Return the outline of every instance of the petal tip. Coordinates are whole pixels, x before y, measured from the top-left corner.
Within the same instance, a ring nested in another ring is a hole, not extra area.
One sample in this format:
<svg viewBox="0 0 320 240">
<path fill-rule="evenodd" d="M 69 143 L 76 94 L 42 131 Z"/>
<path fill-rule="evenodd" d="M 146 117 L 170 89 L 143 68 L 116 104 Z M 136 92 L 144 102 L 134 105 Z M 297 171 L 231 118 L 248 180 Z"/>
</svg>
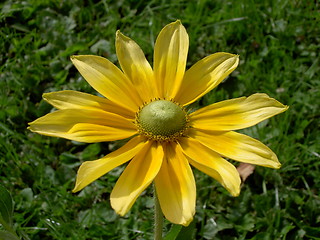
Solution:
<svg viewBox="0 0 320 240">
<path fill-rule="evenodd" d="M 186 227 L 193 221 L 193 217 L 191 217 L 187 219 L 184 219 L 184 221 L 178 224 L 184 225 L 182 226 Z"/>
<path fill-rule="evenodd" d="M 277 155 L 274 153 L 273 152 L 273 157 L 272 155 L 271 159 L 273 162 L 272 161 L 272 166 L 269 166 L 274 169 L 279 169 L 281 168 L 281 164 L 278 159 Z"/>
<path fill-rule="evenodd" d="M 277 162 L 273 168 L 276 169 L 280 169 L 282 165 L 280 164 L 282 163 Z"/>
<path fill-rule="evenodd" d="M 238 189 L 235 191 L 231 192 L 231 195 L 234 197 L 238 197 L 240 194 L 240 186 L 239 189 Z"/>
<path fill-rule="evenodd" d="M 33 121 L 28 123 L 29 127 L 28 125 L 27 129 L 33 132 L 35 132 L 35 130 L 34 130 L 32 125 L 37 121 L 37 119 Z"/>
<path fill-rule="evenodd" d="M 178 28 L 182 26 L 183 28 L 183 24 L 182 24 L 180 19 L 178 19 L 175 21 L 170 23 L 163 28 L 163 29 L 170 26 L 174 28 L 174 29 L 177 28 Z"/>
<path fill-rule="evenodd" d="M 43 100 L 44 100 L 48 102 L 48 96 L 52 93 L 43 93 L 42 96 Z"/>
<path fill-rule="evenodd" d="M 70 59 L 73 64 L 76 65 L 76 61 L 80 61 L 78 60 L 78 56 L 77 55 L 74 55 L 70 56 Z"/>
<path fill-rule="evenodd" d="M 240 58 L 240 55 L 236 54 L 233 54 L 233 58 L 235 59 L 235 65 L 238 66 Z"/>
<path fill-rule="evenodd" d="M 131 39 L 126 36 L 122 33 L 120 32 L 122 31 L 118 30 L 116 32 L 116 43 L 120 42 L 118 41 L 120 40 L 129 42 Z"/>
<path fill-rule="evenodd" d="M 118 203 L 117 199 L 110 197 L 110 202 L 111 206 L 118 215 L 123 216 L 127 213 L 129 209 L 124 209 L 126 208 L 122 207 L 118 204 L 116 203 Z"/>
<path fill-rule="evenodd" d="M 72 190 L 72 193 L 74 193 L 78 192 L 84 188 L 85 186 L 82 185 L 81 187 L 81 182 L 77 182 L 77 179 L 74 187 Z"/>
<path fill-rule="evenodd" d="M 118 39 L 123 38 L 126 37 L 120 32 L 122 31 L 118 30 L 116 32 L 116 40 L 120 40 Z"/>
<path fill-rule="evenodd" d="M 72 55 L 71 57 L 70 55 L 70 60 L 71 60 L 74 65 L 76 61 L 81 61 L 81 57 L 85 57 L 87 55 Z"/>
</svg>

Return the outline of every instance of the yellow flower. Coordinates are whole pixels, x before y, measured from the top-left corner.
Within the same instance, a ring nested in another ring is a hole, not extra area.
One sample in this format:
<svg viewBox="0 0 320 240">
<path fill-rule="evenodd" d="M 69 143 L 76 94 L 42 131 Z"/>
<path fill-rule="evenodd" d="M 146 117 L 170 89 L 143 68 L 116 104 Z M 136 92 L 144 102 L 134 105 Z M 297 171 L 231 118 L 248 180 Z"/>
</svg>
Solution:
<svg viewBox="0 0 320 240">
<path fill-rule="evenodd" d="M 179 20 L 164 27 L 156 40 L 154 54 L 154 65 L 152 69 L 140 47 L 133 40 L 116 31 L 116 51 L 122 71 L 105 58 L 89 55 L 74 56 L 70 59 L 88 83 L 105 98 L 75 91 L 62 91 L 43 94 L 43 98 L 59 110 L 48 114 L 30 123 L 29 129 L 40 134 L 89 143 L 130 139 L 124 146 L 102 158 L 97 160 L 84 162 L 79 169 L 75 187 L 72 191 L 77 192 L 111 170 L 129 161 L 129 163 L 115 185 L 111 194 L 111 205 L 119 215 L 123 215 L 127 213 L 139 195 L 154 181 L 161 208 L 166 218 L 173 223 L 187 225 L 191 222 L 195 211 L 196 189 L 194 178 L 190 164 L 218 181 L 234 196 L 240 195 L 240 177 L 235 167 L 224 158 L 279 169 L 280 164 L 275 154 L 266 146 L 253 138 L 233 131 L 249 127 L 286 110 L 286 106 L 263 93 L 219 102 L 190 113 L 184 108 L 213 89 L 236 68 L 239 62 L 238 55 L 221 52 L 210 55 L 199 61 L 185 72 L 189 41 L 187 32 Z"/>
</svg>

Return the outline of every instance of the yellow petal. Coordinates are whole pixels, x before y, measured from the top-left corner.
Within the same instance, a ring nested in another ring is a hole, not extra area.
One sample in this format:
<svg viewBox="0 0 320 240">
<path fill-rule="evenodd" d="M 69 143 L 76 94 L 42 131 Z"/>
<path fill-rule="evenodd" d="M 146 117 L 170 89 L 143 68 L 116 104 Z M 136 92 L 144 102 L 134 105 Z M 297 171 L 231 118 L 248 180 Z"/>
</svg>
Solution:
<svg viewBox="0 0 320 240">
<path fill-rule="evenodd" d="M 190 115 L 190 119 L 194 128 L 208 130 L 221 131 L 225 131 L 241 129 L 249 127 L 282 112 L 286 111 L 289 108 L 281 103 L 265 94 L 259 94 L 254 94 L 248 97 L 243 97 L 224 101 L 213 104 L 196 111 Z"/>
<path fill-rule="evenodd" d="M 75 192 L 79 191 L 91 183 L 111 170 L 117 167 L 130 160 L 137 154 L 138 154 L 145 144 L 144 138 L 138 136 L 128 141 L 125 145 L 113 152 L 100 159 L 92 161 L 83 162 L 78 171 L 75 187 L 72 191 Z"/>
<path fill-rule="evenodd" d="M 29 129 L 34 132 L 48 136 L 59 137 L 82 142 L 94 142 L 111 141 L 128 138 L 137 133 L 136 128 L 132 121 L 121 116 L 99 110 L 87 109 L 65 109 L 53 112 L 41 117 L 30 123 Z"/>
<path fill-rule="evenodd" d="M 164 146 L 165 153 L 165 157 L 160 170 L 155 180 L 156 190 L 157 194 L 163 214 L 170 222 L 187 226 L 192 221 L 195 210 L 196 188 L 192 171 L 187 160 L 175 143 L 170 143 Z"/>
<path fill-rule="evenodd" d="M 105 98 L 96 96 L 89 94 L 76 91 L 68 90 L 54 92 L 48 93 L 44 93 L 43 96 L 44 100 L 45 100 L 53 106 L 58 109 L 91 109 L 102 110 L 113 113 L 123 116 L 127 118 L 134 119 L 135 117 L 135 113 L 119 106 L 109 100 Z"/>
<path fill-rule="evenodd" d="M 259 141 L 248 136 L 235 132 L 219 132 L 209 131 L 190 129 L 189 133 L 188 135 L 214 151 L 226 157 L 237 161 L 249 163 L 278 169 L 281 165 L 279 162 L 277 157 L 274 152 L 265 145 Z"/>
<path fill-rule="evenodd" d="M 238 196 L 240 192 L 240 188 L 241 180 L 238 172 L 236 168 L 230 163 L 221 157 L 220 155 L 201 144 L 197 141 L 191 138 L 180 138 L 179 142 L 182 148 L 183 153 L 187 156 L 190 163 L 195 167 L 201 171 L 212 177 L 222 184 L 233 196 Z"/>
<path fill-rule="evenodd" d="M 176 94 L 181 84 L 184 74 L 186 66 L 187 56 L 189 44 L 189 40 L 188 35 L 184 27 L 179 20 L 164 27 L 159 34 L 155 44 L 154 53 L 154 71 L 159 93 L 161 98 L 172 99 Z"/>
<path fill-rule="evenodd" d="M 126 214 L 130 209 L 133 204 L 138 197 L 150 184 L 158 173 L 160 169 L 162 162 L 164 154 L 161 144 L 155 141 L 149 141 L 139 153 L 133 158 L 124 171 L 118 180 L 111 194 L 111 205 L 116 212 L 122 216 Z"/>
<path fill-rule="evenodd" d="M 121 33 L 117 30 L 116 37 L 116 50 L 119 62 L 122 69 L 127 76 L 132 82 L 141 96 L 141 97 L 144 102 L 148 102 L 152 99 L 158 96 L 155 88 L 154 87 L 155 83 L 153 71 L 150 65 L 146 59 L 144 54 L 140 47 L 132 40 Z"/>
<path fill-rule="evenodd" d="M 206 57 L 199 61 L 195 64 L 188 70 L 186 72 L 180 88 L 174 99 L 177 103 L 178 102 L 183 105 L 187 105 L 195 101 L 210 91 L 214 88 L 223 80 L 238 66 L 239 60 L 239 56 L 237 55 L 221 52 L 219 52 Z"/>
<path fill-rule="evenodd" d="M 134 112 L 136 112 L 138 108 L 143 103 L 138 94 L 134 86 L 130 80 L 113 64 L 108 60 L 102 57 L 91 55 L 81 55 L 77 56 L 72 56 L 71 59 L 73 63 L 81 74 L 92 87 L 102 95 L 118 105 L 119 105 Z"/>
</svg>

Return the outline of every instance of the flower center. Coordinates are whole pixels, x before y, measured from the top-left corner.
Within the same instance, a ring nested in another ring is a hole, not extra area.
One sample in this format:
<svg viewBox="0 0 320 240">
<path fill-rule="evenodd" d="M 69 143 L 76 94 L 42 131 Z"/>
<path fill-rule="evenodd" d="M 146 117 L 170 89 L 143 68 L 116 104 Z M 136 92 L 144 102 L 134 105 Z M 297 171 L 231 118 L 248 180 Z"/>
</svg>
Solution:
<svg viewBox="0 0 320 240">
<path fill-rule="evenodd" d="M 188 119 L 187 114 L 183 108 L 177 104 L 171 101 L 165 100 L 155 100 L 142 107 L 142 109 L 137 113 L 136 120 L 136 124 L 138 127 L 140 133 L 146 136 L 151 139 L 161 141 L 173 141 L 182 136 L 187 127 Z"/>
</svg>

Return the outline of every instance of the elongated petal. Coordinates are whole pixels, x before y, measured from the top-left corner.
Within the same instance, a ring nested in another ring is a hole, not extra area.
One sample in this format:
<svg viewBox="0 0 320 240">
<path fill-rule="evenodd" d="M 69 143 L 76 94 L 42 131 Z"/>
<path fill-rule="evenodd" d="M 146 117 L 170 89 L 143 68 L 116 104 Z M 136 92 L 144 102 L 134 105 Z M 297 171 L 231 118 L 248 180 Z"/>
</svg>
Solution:
<svg viewBox="0 0 320 240">
<path fill-rule="evenodd" d="M 54 92 L 48 93 L 44 93 L 43 96 L 44 100 L 45 100 L 53 106 L 58 109 L 91 109 L 102 110 L 113 113 L 123 116 L 127 118 L 134 119 L 135 117 L 135 113 L 119 106 L 109 100 L 105 98 L 96 96 L 89 94 L 76 91 L 68 90 Z"/>
<path fill-rule="evenodd" d="M 121 106 L 134 112 L 142 105 L 142 101 L 134 86 L 130 80 L 112 63 L 108 60 L 102 57 L 91 55 L 81 55 L 77 56 L 72 56 L 71 59 L 73 63 L 81 74 L 92 87 L 101 94 L 116 104 Z"/>
<path fill-rule="evenodd" d="M 65 109 L 53 112 L 41 117 L 30 123 L 29 129 L 34 132 L 48 136 L 59 137 L 82 142 L 93 142 L 112 141 L 127 138 L 137 133 L 136 128 L 132 121 L 118 115 L 99 110 L 87 109 Z"/>
<path fill-rule="evenodd" d="M 139 153 L 133 158 L 124 171 L 117 182 L 111 194 L 111 205 L 119 215 L 124 215 L 127 213 L 138 197 L 150 184 L 154 179 L 158 173 L 160 169 L 162 162 L 164 154 L 163 149 L 160 143 L 153 141 L 149 141 Z"/>
<path fill-rule="evenodd" d="M 289 108 L 281 103 L 265 94 L 259 94 L 254 94 L 248 97 L 243 97 L 224 101 L 213 104 L 203 108 L 191 114 L 190 115 L 190 119 L 194 128 L 207 130 L 224 131 L 234 130 L 246 128 L 254 125 L 264 120 L 285 111 Z"/>
<path fill-rule="evenodd" d="M 241 180 L 238 172 L 236 168 L 230 163 L 221 157 L 220 155 L 201 144 L 197 141 L 191 138 L 180 138 L 179 142 L 182 148 L 183 153 L 187 156 L 190 163 L 195 167 L 201 171 L 212 177 L 222 184 L 233 196 L 238 196 L 240 192 L 240 188 Z"/>
<path fill-rule="evenodd" d="M 83 162 L 78 171 L 75 187 L 72 191 L 75 192 L 79 191 L 91 183 L 111 170 L 121 165 L 130 160 L 141 151 L 141 150 L 146 143 L 144 138 L 138 136 L 128 141 L 125 145 L 113 152 L 100 159 L 92 161 Z"/>
<path fill-rule="evenodd" d="M 163 98 L 172 99 L 176 94 L 181 84 L 184 74 L 186 66 L 187 56 L 189 44 L 189 40 L 188 35 L 185 29 L 179 20 L 164 27 L 159 34 L 155 44 L 154 53 L 154 68 L 155 76 L 158 87 L 159 97 Z"/>
<path fill-rule="evenodd" d="M 277 157 L 274 152 L 265 145 L 259 141 L 248 136 L 235 132 L 219 132 L 209 131 L 190 129 L 189 136 L 195 139 L 204 145 L 216 152 L 226 157 L 237 161 L 249 163 L 278 169 L 281 165 L 279 162 Z"/>
<path fill-rule="evenodd" d="M 221 52 L 219 52 L 206 57 L 199 61 L 195 64 L 188 70 L 186 72 L 180 88 L 174 99 L 177 103 L 178 102 L 183 105 L 187 105 L 195 101 L 210 91 L 214 88 L 223 80 L 238 66 L 239 60 L 239 56 L 237 55 Z"/>
<path fill-rule="evenodd" d="M 152 99 L 158 96 L 157 92 L 155 86 L 154 88 L 155 83 L 153 71 L 150 65 L 146 59 L 144 54 L 140 47 L 131 39 L 125 36 L 117 30 L 116 37 L 116 50 L 119 62 L 121 67 L 124 72 L 132 82 L 138 91 L 141 97 L 144 102 L 148 102 Z"/>
<path fill-rule="evenodd" d="M 164 215 L 170 222 L 187 226 L 192 221 L 195 210 L 196 188 L 193 173 L 186 158 L 176 144 L 172 143 L 165 146 L 165 158 L 162 164 L 160 171 L 155 179 L 156 189 L 162 211 Z"/>
</svg>

